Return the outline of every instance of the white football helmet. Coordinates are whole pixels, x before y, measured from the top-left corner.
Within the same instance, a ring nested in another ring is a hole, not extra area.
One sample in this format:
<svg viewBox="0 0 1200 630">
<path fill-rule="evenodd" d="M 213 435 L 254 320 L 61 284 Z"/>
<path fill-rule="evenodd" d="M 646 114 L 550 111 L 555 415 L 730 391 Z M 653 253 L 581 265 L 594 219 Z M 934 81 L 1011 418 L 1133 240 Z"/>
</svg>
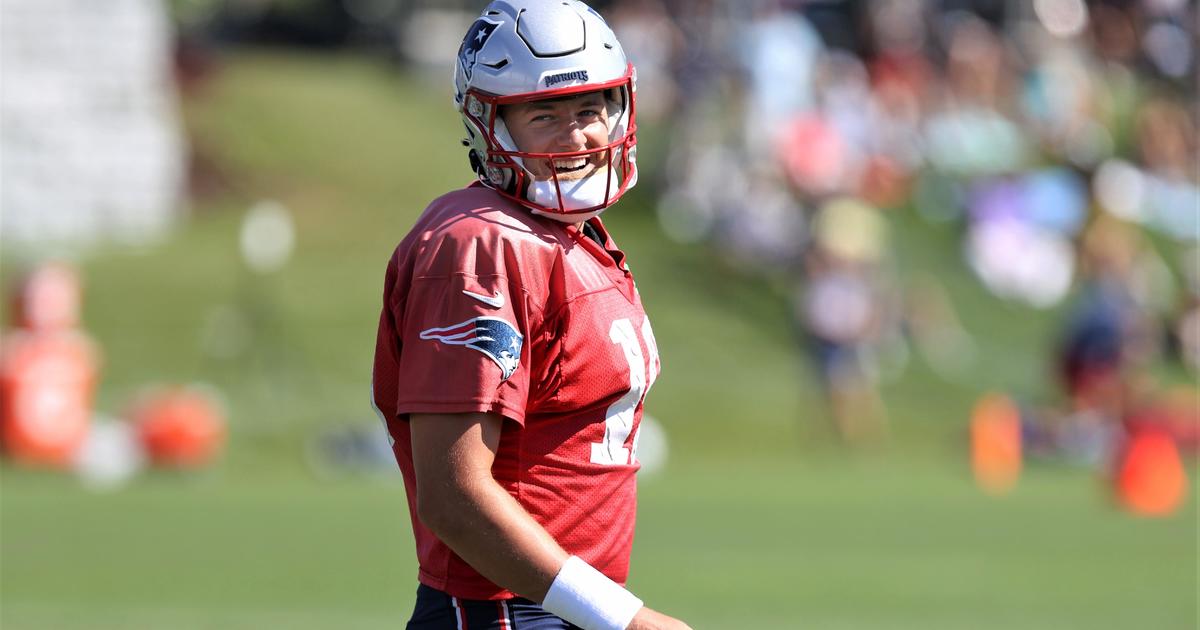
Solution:
<svg viewBox="0 0 1200 630">
<path fill-rule="evenodd" d="M 537 213 L 567 222 L 583 221 L 596 215 L 615 202 L 636 183 L 635 73 L 613 31 L 595 11 L 578 0 L 497 0 L 489 4 L 468 31 L 459 50 L 455 73 L 455 102 L 466 127 L 470 161 L 481 182 Z M 564 153 L 533 153 L 519 150 L 498 113 L 500 106 L 599 91 L 604 92 L 608 106 L 609 143 L 602 147 Z M 554 160 L 600 157 L 601 168 L 588 177 L 577 179 L 558 178 Z M 551 179 L 537 180 L 528 167 L 532 160 L 544 160 Z"/>
</svg>

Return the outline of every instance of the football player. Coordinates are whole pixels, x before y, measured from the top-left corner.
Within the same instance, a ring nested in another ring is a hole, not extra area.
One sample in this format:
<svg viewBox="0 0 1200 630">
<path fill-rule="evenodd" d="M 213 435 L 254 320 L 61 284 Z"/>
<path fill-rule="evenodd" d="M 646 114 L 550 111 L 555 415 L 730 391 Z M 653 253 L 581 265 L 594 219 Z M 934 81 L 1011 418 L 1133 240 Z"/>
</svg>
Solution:
<svg viewBox="0 0 1200 630">
<path fill-rule="evenodd" d="M 656 343 L 624 256 L 598 216 L 636 184 L 634 72 L 614 34 L 597 13 L 575 0 L 497 0 L 488 5 L 464 36 L 455 70 L 455 101 L 466 128 L 468 157 L 479 181 L 434 200 L 396 250 L 387 268 L 373 376 L 373 400 L 388 428 L 405 483 L 420 568 L 417 604 L 408 629 L 496 628 L 677 629 L 689 626 L 649 608 L 623 586 L 628 573 L 636 510 L 637 439 L 644 397 L 660 370 Z"/>
</svg>

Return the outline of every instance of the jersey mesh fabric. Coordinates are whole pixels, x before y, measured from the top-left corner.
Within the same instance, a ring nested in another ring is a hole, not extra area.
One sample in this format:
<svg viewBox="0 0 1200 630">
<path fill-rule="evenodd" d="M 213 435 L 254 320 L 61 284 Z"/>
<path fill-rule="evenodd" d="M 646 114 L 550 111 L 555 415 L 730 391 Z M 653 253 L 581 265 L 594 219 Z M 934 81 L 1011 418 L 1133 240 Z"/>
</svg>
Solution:
<svg viewBox="0 0 1200 630">
<path fill-rule="evenodd" d="M 569 553 L 579 556 L 620 584 L 626 580 L 636 511 L 636 460 L 633 451 L 644 395 L 660 369 L 653 335 L 621 253 L 597 219 L 592 219 L 606 245 L 602 247 L 571 226 L 530 214 L 482 186 L 474 185 L 434 200 L 396 250 L 387 268 L 373 374 L 373 399 L 388 428 L 405 482 L 422 583 L 463 599 L 504 599 L 515 595 L 483 578 L 418 521 L 415 508 L 415 483 L 407 418 L 412 413 L 494 412 L 506 417 L 492 475 Z M 509 378 L 489 353 L 436 338 L 427 331 L 450 328 L 478 317 L 501 318 L 521 335 L 519 362 Z"/>
</svg>

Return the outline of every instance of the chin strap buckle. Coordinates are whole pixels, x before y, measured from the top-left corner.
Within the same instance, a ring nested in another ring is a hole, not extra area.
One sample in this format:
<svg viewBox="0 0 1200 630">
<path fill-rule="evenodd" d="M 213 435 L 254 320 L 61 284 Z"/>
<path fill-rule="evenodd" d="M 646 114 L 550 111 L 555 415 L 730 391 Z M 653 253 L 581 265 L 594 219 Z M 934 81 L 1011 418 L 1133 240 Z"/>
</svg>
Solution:
<svg viewBox="0 0 1200 630">
<path fill-rule="evenodd" d="M 502 171 L 498 167 L 492 166 L 487 166 L 487 176 L 490 183 L 496 186 L 500 186 L 503 184 L 504 176 Z"/>
</svg>

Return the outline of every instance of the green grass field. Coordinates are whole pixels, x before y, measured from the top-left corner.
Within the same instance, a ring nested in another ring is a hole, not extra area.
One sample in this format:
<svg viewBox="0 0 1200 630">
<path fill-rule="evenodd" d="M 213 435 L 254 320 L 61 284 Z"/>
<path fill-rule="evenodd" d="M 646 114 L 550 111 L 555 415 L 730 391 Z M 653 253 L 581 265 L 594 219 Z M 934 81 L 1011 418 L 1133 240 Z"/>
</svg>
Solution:
<svg viewBox="0 0 1200 630">
<path fill-rule="evenodd" d="M 241 53 L 187 107 L 188 125 L 199 146 L 221 166 L 224 191 L 198 203 L 192 216 L 169 242 L 145 250 L 101 252 L 87 262 L 86 326 L 104 346 L 105 362 L 98 407 L 113 414 L 145 383 L 204 381 L 222 388 L 230 405 L 231 443 L 219 467 L 194 475 L 152 473 L 113 493 L 92 493 L 67 476 L 4 467 L 0 481 L 0 628 L 400 628 L 411 610 L 416 570 L 403 490 L 395 478 L 357 477 L 319 480 L 305 467 L 301 447 L 313 433 L 329 426 L 375 422 L 366 397 L 383 267 L 394 246 L 429 199 L 469 180 L 445 80 L 429 82 L 353 58 Z M 988 296 L 961 267 L 952 229 L 919 225 L 903 214 L 892 217 L 903 274 L 934 273 L 946 285 L 984 359 L 951 383 L 939 378 L 917 358 L 884 392 L 894 427 L 890 446 L 851 456 L 833 445 L 808 366 L 797 355 L 786 308 L 769 281 L 747 277 L 714 261 L 705 249 L 672 245 L 660 236 L 641 190 L 605 217 L 628 252 L 658 339 L 665 369 L 646 405 L 671 436 L 671 460 L 664 472 L 642 481 L 631 587 L 649 603 L 703 628 L 1195 628 L 1197 624 L 1197 495 L 1194 484 L 1186 509 L 1166 520 L 1135 519 L 1112 507 L 1103 481 L 1090 471 L 1046 464 L 1030 466 L 1015 492 L 1001 499 L 983 495 L 970 482 L 963 451 L 964 419 L 973 399 L 995 387 L 1033 399 L 1050 395 L 1043 348 L 1055 330 L 1055 315 L 1007 305 Z M 288 268 L 264 279 L 244 272 L 237 253 L 237 225 L 247 205 L 264 198 L 280 200 L 293 210 L 299 227 L 296 257 Z M 229 308 L 245 313 L 251 350 L 237 358 L 218 358 L 205 351 L 206 330 Z"/>
</svg>

